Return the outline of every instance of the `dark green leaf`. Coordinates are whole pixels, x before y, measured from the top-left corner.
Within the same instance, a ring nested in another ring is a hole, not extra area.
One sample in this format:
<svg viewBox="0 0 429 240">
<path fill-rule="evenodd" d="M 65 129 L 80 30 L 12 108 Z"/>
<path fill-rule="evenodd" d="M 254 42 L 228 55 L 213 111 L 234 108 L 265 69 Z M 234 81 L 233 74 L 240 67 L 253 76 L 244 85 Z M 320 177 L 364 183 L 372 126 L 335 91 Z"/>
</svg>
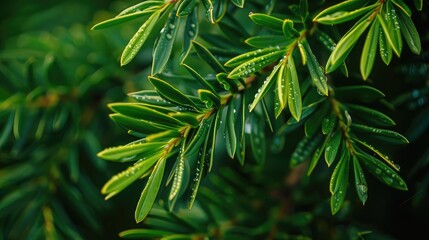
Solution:
<svg viewBox="0 0 429 240">
<path fill-rule="evenodd" d="M 377 89 L 370 86 L 364 85 L 355 85 L 357 86 L 352 86 L 338 87 L 335 91 L 335 93 L 336 97 L 342 100 L 347 100 L 358 99 L 363 102 L 373 102 L 382 98 L 385 96 L 382 92 Z"/>
<path fill-rule="evenodd" d="M 189 125 L 194 128 L 198 126 L 199 124 L 199 122 L 197 118 L 196 114 L 185 112 L 174 112 L 176 113 L 172 113 L 168 114 L 172 117 L 173 117 L 181 122 L 185 123 Z"/>
<path fill-rule="evenodd" d="M 360 159 L 372 174 L 378 179 L 382 182 L 391 187 L 395 188 L 399 190 L 408 190 L 407 186 L 403 179 L 392 169 L 388 166 L 374 157 L 366 153 L 362 152 L 358 152 L 357 155 L 358 159 Z"/>
<path fill-rule="evenodd" d="M 182 140 L 179 153 L 173 169 L 172 172 L 173 176 L 173 180 L 170 192 L 168 197 L 168 201 L 170 202 L 171 209 L 174 205 L 174 203 L 179 193 L 182 188 L 182 184 L 184 179 L 185 171 L 185 149 L 186 141 Z"/>
<path fill-rule="evenodd" d="M 405 144 L 410 142 L 402 135 L 394 131 L 383 129 L 376 128 L 358 124 L 352 124 L 351 126 L 353 131 L 365 133 L 373 135 L 374 137 L 377 136 L 384 140 L 394 144 Z"/>
<path fill-rule="evenodd" d="M 322 140 L 322 136 L 319 134 L 314 135 L 316 136 L 306 136 L 300 141 L 292 154 L 290 161 L 290 167 L 295 167 L 299 165 L 309 158 L 314 152 L 319 145 L 320 141 Z"/>
<path fill-rule="evenodd" d="M 232 158 L 234 158 L 236 150 L 237 144 L 237 140 L 236 133 L 235 129 L 237 112 L 237 108 L 236 108 L 239 101 L 238 95 L 235 95 L 231 101 L 228 107 L 227 114 L 225 119 L 226 123 L 225 128 L 225 135 L 226 147 L 228 155 Z"/>
<path fill-rule="evenodd" d="M 193 178 L 193 182 L 192 191 L 189 202 L 188 208 L 191 209 L 196 198 L 202 178 L 204 173 L 203 172 L 205 168 L 206 160 L 206 158 L 209 158 L 208 152 L 207 148 L 210 136 L 210 134 L 207 134 L 204 139 L 204 143 L 200 149 L 200 155 L 197 157 L 199 158 L 197 162 L 195 177 Z"/>
<path fill-rule="evenodd" d="M 357 118 L 362 120 L 363 121 L 371 124 L 377 126 L 393 126 L 396 124 L 395 123 L 391 118 L 384 114 L 376 110 L 359 105 L 351 104 L 347 104 L 348 110 L 349 108 L 351 115 L 352 113 L 353 118 Z"/>
<path fill-rule="evenodd" d="M 336 157 L 342 142 L 342 135 L 341 131 L 337 130 L 338 131 L 335 131 L 327 144 L 325 150 L 325 155 L 324 153 L 326 164 L 327 162 L 328 167 L 333 163 Z"/>
<path fill-rule="evenodd" d="M 402 12 L 398 12 L 398 20 L 400 24 L 401 28 L 402 35 L 403 35 L 408 45 L 412 52 L 416 54 L 420 54 L 421 50 L 421 43 L 420 39 L 419 34 L 413 22 L 409 16 Z"/>
<path fill-rule="evenodd" d="M 330 184 L 330 190 L 332 194 L 331 199 L 331 208 L 332 214 L 336 214 L 340 209 L 344 201 L 346 195 L 349 175 L 350 161 L 350 153 L 345 149 L 342 153 L 340 160 L 335 169 L 331 177 Z"/>
<path fill-rule="evenodd" d="M 186 148 L 185 153 L 188 156 L 192 156 L 198 152 L 200 148 L 204 141 L 205 137 L 210 129 L 211 125 L 213 121 L 213 118 L 208 118 L 210 119 L 203 118 L 200 123 L 199 129 L 198 129 L 196 133 L 192 138 L 192 139 Z"/>
<path fill-rule="evenodd" d="M 253 22 L 257 24 L 275 31 L 282 32 L 283 20 L 280 19 L 266 14 L 258 13 L 250 13 L 249 16 Z"/>
<path fill-rule="evenodd" d="M 264 129 L 264 119 L 260 116 L 254 113 L 253 112 L 248 119 L 249 123 L 245 124 L 250 124 L 248 128 L 251 128 L 246 130 L 246 134 L 250 132 L 250 141 L 252 152 L 254 158 L 257 163 L 262 164 L 265 162 L 266 154 L 266 141 Z"/>
<path fill-rule="evenodd" d="M 331 52 L 335 49 L 336 45 L 335 41 L 327 34 L 319 29 L 316 29 L 314 33 L 317 39 L 325 48 L 326 49 Z M 343 74 L 347 77 L 348 77 L 348 70 L 346 65 L 344 61 L 340 66 L 340 69 Z"/>
<path fill-rule="evenodd" d="M 308 167 L 307 173 L 308 177 L 312 172 L 316 166 L 319 161 L 321 157 L 324 152 L 326 146 L 328 142 L 329 142 L 332 135 L 332 131 L 330 131 L 326 136 L 324 141 L 323 141 L 322 145 L 319 145 L 314 152 L 314 153 Z"/>
<path fill-rule="evenodd" d="M 135 219 L 137 223 L 143 221 L 149 213 L 154 203 L 160 187 L 164 173 L 165 166 L 166 162 L 166 158 L 162 157 L 157 163 L 154 168 L 143 191 L 142 192 L 136 208 L 135 215 Z"/>
<path fill-rule="evenodd" d="M 147 39 L 155 25 L 157 23 L 161 13 L 161 11 L 157 11 L 152 14 L 133 36 L 125 48 L 121 56 L 121 66 L 128 64 L 137 54 Z"/>
<path fill-rule="evenodd" d="M 192 41 L 194 48 L 196 51 L 199 57 L 208 63 L 211 68 L 218 73 L 222 72 L 226 72 L 226 71 L 222 65 L 213 55 L 206 47 L 199 43 L 195 41 Z"/>
<path fill-rule="evenodd" d="M 198 4 L 199 0 L 183 0 L 178 7 L 177 14 L 177 16 L 181 16 L 180 17 L 189 15 L 190 14 L 194 11 L 196 5 Z M 197 12 L 196 10 L 195 12 Z"/>
<path fill-rule="evenodd" d="M 198 108 L 196 104 L 189 97 L 184 94 L 179 90 L 170 84 L 160 79 L 155 77 L 149 76 L 149 80 L 155 88 L 158 93 L 164 98 L 171 102 L 178 104 L 182 106 L 193 108 L 193 109 L 198 110 Z"/>
<path fill-rule="evenodd" d="M 183 42 L 182 46 L 183 49 L 180 58 L 181 62 L 183 62 L 186 58 L 191 48 L 192 43 L 196 38 L 198 36 L 199 26 L 197 11 L 193 11 L 186 19 L 186 25 L 185 23 Z M 184 3 L 183 1 L 182 4 Z"/>
<path fill-rule="evenodd" d="M 220 125 L 221 120 L 222 118 L 222 114 L 223 108 L 222 108 L 218 110 L 215 115 L 214 124 L 212 131 L 212 142 L 210 154 L 209 164 L 208 168 L 208 172 L 210 172 L 213 165 L 215 149 L 218 131 L 217 131 Z"/>
<path fill-rule="evenodd" d="M 359 161 L 356 156 L 353 156 L 354 177 L 355 181 L 355 186 L 357 194 L 362 204 L 365 204 L 366 201 L 368 196 L 368 188 L 364 173 L 359 163 Z"/>
<path fill-rule="evenodd" d="M 421 11 L 423 7 L 423 0 L 414 0 L 415 8 L 416 6 L 417 10 Z"/>
<path fill-rule="evenodd" d="M 306 0 L 300 0 L 299 9 L 302 21 L 303 22 L 305 22 L 308 16 L 308 1 Z"/>
<path fill-rule="evenodd" d="M 205 79 L 195 70 L 189 66 L 183 63 L 181 65 L 186 68 L 191 75 L 197 80 L 206 88 L 212 92 L 213 94 L 217 95 L 217 91 L 215 90 L 213 85 L 211 84 Z"/>
<path fill-rule="evenodd" d="M 307 61 L 307 66 L 309 70 L 313 83 L 317 88 L 320 93 L 327 96 L 328 94 L 327 78 L 324 74 L 322 67 L 319 64 L 308 43 L 304 38 L 301 43 L 303 46 L 308 60 Z"/>
<path fill-rule="evenodd" d="M 322 133 L 326 135 L 327 133 L 332 132 L 335 127 L 337 124 L 337 116 L 333 113 L 332 113 L 328 116 L 327 116 L 323 119 L 322 126 Z"/>
<path fill-rule="evenodd" d="M 206 13 L 206 15 L 211 23 L 214 24 L 218 22 L 222 19 L 226 12 L 227 8 L 227 3 L 229 3 L 225 0 L 203 0 L 203 2 L 207 10 Z"/>
<path fill-rule="evenodd" d="M 165 25 L 162 29 L 159 36 L 158 40 L 154 46 L 153 56 L 152 71 L 151 69 L 152 75 L 160 74 L 164 69 L 170 57 L 177 32 L 179 28 L 179 17 L 176 17 L 176 11 L 172 11 Z"/>
<path fill-rule="evenodd" d="M 401 12 L 405 14 L 409 17 L 411 17 L 412 12 L 411 10 L 406 3 L 402 0 L 391 0 L 392 3 L 396 5 L 396 7 L 398 7 L 401 11 Z"/>
<path fill-rule="evenodd" d="M 329 110 L 330 105 L 328 104 L 324 104 L 320 106 L 319 106 L 315 112 L 308 118 L 307 119 L 305 123 L 305 128 L 304 128 L 306 136 L 311 136 L 317 132 L 318 131 L 320 131 L 321 124 L 322 124 Z M 322 131 L 325 135 L 327 132 L 326 133 Z M 328 131 L 330 131 L 334 128 L 332 127 L 333 128 Z M 322 129 L 323 131 L 323 126 Z"/>
<path fill-rule="evenodd" d="M 378 21 L 373 21 L 373 22 L 366 38 L 364 46 L 362 52 L 360 64 L 360 68 L 361 74 L 364 80 L 366 80 L 370 74 L 372 70 L 374 63 L 375 57 L 376 55 L 379 36 L 380 25 Z"/>
<path fill-rule="evenodd" d="M 354 141 L 360 144 L 370 150 L 376 154 L 393 168 L 398 171 L 399 171 L 399 166 L 396 165 L 390 158 L 375 147 L 372 145 L 366 142 L 359 139 L 353 138 L 352 137 L 353 141 Z"/>
<path fill-rule="evenodd" d="M 109 114 L 110 118 L 121 125 L 128 130 L 130 130 L 138 132 L 142 134 L 147 135 L 161 132 L 166 130 L 171 129 L 171 127 L 167 127 L 154 123 L 146 121 L 128 117 L 121 114 Z"/>
</svg>

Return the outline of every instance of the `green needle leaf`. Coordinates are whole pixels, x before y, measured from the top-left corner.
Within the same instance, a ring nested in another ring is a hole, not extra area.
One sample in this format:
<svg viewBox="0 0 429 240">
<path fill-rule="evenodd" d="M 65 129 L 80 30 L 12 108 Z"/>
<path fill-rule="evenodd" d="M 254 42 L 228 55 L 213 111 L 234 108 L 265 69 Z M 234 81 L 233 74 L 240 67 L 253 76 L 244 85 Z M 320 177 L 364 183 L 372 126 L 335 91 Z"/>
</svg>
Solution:
<svg viewBox="0 0 429 240">
<path fill-rule="evenodd" d="M 166 162 L 166 158 L 162 157 L 155 166 L 143 191 L 138 202 L 135 213 L 135 219 L 137 223 L 143 221 L 149 213 L 154 203 L 160 187 L 162 180 L 164 172 Z"/>
<path fill-rule="evenodd" d="M 162 11 L 157 11 L 152 14 L 133 36 L 125 48 L 122 54 L 121 59 L 121 66 L 123 66 L 129 63 L 136 55 L 147 39 L 152 30 L 156 24 L 160 16 L 161 12 Z"/>
</svg>

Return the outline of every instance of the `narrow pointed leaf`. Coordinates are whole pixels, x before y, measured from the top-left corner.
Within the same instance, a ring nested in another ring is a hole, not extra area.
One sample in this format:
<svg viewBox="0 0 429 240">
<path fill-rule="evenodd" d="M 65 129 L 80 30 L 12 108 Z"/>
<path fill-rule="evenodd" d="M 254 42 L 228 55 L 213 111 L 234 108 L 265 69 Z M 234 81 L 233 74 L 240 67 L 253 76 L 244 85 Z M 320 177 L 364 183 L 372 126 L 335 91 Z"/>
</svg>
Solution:
<svg viewBox="0 0 429 240">
<path fill-rule="evenodd" d="M 396 5 L 396 7 L 398 7 L 401 11 L 401 12 L 405 14 L 409 17 L 411 17 L 412 12 L 411 10 L 406 3 L 402 0 L 391 0 L 392 3 Z"/>
<path fill-rule="evenodd" d="M 370 74 L 372 70 L 377 50 L 377 47 L 379 39 L 379 35 L 380 25 L 378 21 L 373 21 L 373 22 L 366 38 L 362 52 L 360 64 L 360 68 L 361 74 L 364 80 L 366 80 Z"/>
<path fill-rule="evenodd" d="M 158 123 L 169 126 L 174 127 L 178 127 L 183 126 L 183 123 L 163 113 L 150 108 L 146 106 L 141 104 L 131 103 L 113 103 L 108 105 L 112 110 L 123 115 L 138 119 L 145 120 L 151 122 Z"/>
<path fill-rule="evenodd" d="M 356 192 L 362 204 L 365 204 L 366 201 L 368 196 L 368 188 L 365 176 L 363 171 L 359 163 L 359 161 L 357 157 L 353 155 L 352 162 L 353 160 L 354 175 Z"/>
<path fill-rule="evenodd" d="M 353 138 L 352 138 L 354 141 L 360 144 L 368 149 L 377 155 L 394 169 L 397 171 L 399 171 L 399 167 L 385 154 L 372 145 L 366 142 L 359 139 Z"/>
<path fill-rule="evenodd" d="M 326 68 L 326 72 L 328 73 L 332 72 L 338 68 L 344 61 L 360 37 L 366 29 L 372 22 L 367 20 L 368 16 L 365 16 L 353 26 L 340 40 L 331 54 L 327 62 Z"/>
<path fill-rule="evenodd" d="M 121 162 L 127 162 L 132 160 L 136 160 L 137 154 L 144 157 L 153 155 L 163 149 L 166 143 L 160 142 L 145 142 L 143 143 L 139 143 L 122 146 L 115 147 L 106 149 L 98 153 L 97 156 L 104 159 L 109 160 Z"/>
<path fill-rule="evenodd" d="M 141 161 L 121 172 L 112 177 L 103 187 L 101 191 L 102 194 L 109 194 L 108 197 L 109 198 L 114 195 L 115 195 L 124 189 L 139 178 L 153 167 L 153 166 L 162 154 L 163 153 L 159 153 L 151 156 L 143 161 Z"/>
<path fill-rule="evenodd" d="M 248 131 L 250 131 L 250 141 L 252 152 L 254 158 L 257 163 L 262 164 L 265 162 L 266 158 L 266 139 L 264 130 L 264 119 L 260 116 L 256 114 L 252 113 L 250 118 L 250 126 Z"/>
<path fill-rule="evenodd" d="M 349 175 L 350 161 L 350 153 L 346 150 L 343 151 L 339 162 L 336 167 L 331 177 L 330 186 L 330 190 L 332 194 L 330 204 L 331 202 L 331 210 L 332 214 L 336 214 L 340 209 L 345 199 L 347 188 Z"/>
<path fill-rule="evenodd" d="M 358 99 L 363 102 L 373 102 L 377 100 L 379 100 L 385 96 L 382 92 L 375 88 L 370 86 L 364 85 L 354 85 L 356 86 L 352 86 L 338 87 L 335 92 L 336 97 L 342 100 L 347 100 Z"/>
<path fill-rule="evenodd" d="M 265 95 L 269 90 L 275 81 L 276 77 L 275 77 L 278 71 L 283 63 L 281 61 L 279 64 L 275 66 L 273 70 L 264 82 L 262 86 L 258 90 L 258 91 L 255 95 L 255 97 L 252 103 L 249 108 L 249 111 L 252 111 Z"/>
<path fill-rule="evenodd" d="M 329 132 L 333 131 L 333 130 L 337 124 L 337 116 L 333 113 L 324 118 L 322 124 L 322 133 L 326 135 Z"/>
<path fill-rule="evenodd" d="M 330 140 L 332 133 L 332 131 L 328 133 L 323 142 L 322 145 L 319 145 L 314 152 L 314 153 L 311 160 L 310 161 L 307 172 L 307 176 L 311 175 L 311 174 L 319 161 L 325 150 L 325 148 L 327 144 Z"/>
<path fill-rule="evenodd" d="M 312 20 L 320 23 L 332 25 L 337 24 L 343 23 L 354 19 L 366 13 L 371 12 L 377 7 L 378 3 L 376 4 L 375 4 L 363 7 L 359 7 L 355 9 L 348 11 L 340 10 L 331 14 L 321 16 L 325 11 L 329 10 L 329 8 L 323 11 Z M 339 5 L 348 2 L 360 2 L 364 3 L 366 1 L 361 1 L 357 0 L 359 1 L 344 1 L 343 3 L 337 4 Z"/>
<path fill-rule="evenodd" d="M 412 52 L 416 54 L 420 54 L 421 50 L 421 43 L 420 39 L 419 34 L 411 18 L 404 13 L 399 11 L 398 16 L 398 20 L 400 24 L 402 34 Z"/>
<path fill-rule="evenodd" d="M 379 180 L 389 186 L 395 188 L 399 190 L 408 190 L 407 186 L 405 182 L 395 171 L 385 164 L 376 158 L 368 154 L 363 152 L 358 152 L 357 156 L 371 173 L 374 176 Z"/>
<path fill-rule="evenodd" d="M 137 223 L 143 221 L 149 213 L 154 203 L 160 187 L 162 180 L 164 172 L 166 162 L 166 158 L 161 158 L 156 164 L 142 193 L 138 202 L 135 213 L 135 219 Z"/>
<path fill-rule="evenodd" d="M 132 229 L 124 231 L 123 231 L 119 233 L 119 236 L 122 238 L 148 238 L 161 237 L 168 236 L 174 234 L 174 233 L 166 231 L 151 229 Z"/>
<path fill-rule="evenodd" d="M 173 106 L 173 104 L 167 101 L 158 94 L 159 93 L 153 90 L 143 90 L 137 92 L 129 93 L 128 96 L 131 97 L 140 102 L 154 105 L 161 106 Z"/>
<path fill-rule="evenodd" d="M 184 32 L 184 36 L 182 46 L 182 52 L 180 57 L 180 61 L 183 63 L 190 51 L 192 43 L 198 35 L 199 25 L 199 23 L 197 17 L 197 11 L 193 11 L 192 14 L 187 17 Z"/>
<path fill-rule="evenodd" d="M 299 6 L 299 10 L 302 21 L 303 22 L 305 22 L 308 16 L 308 1 L 306 0 L 300 0 Z"/>
<path fill-rule="evenodd" d="M 179 90 L 170 84 L 160 79 L 155 77 L 149 76 L 149 80 L 155 88 L 158 93 L 164 98 L 171 102 L 198 110 L 198 108 L 195 103 L 195 102 L 188 97 Z"/>
<path fill-rule="evenodd" d="M 283 49 L 274 49 L 274 50 L 266 54 L 252 59 L 243 63 L 236 67 L 229 73 L 228 78 L 235 79 L 245 77 L 260 70 L 276 61 L 280 58 L 285 54 L 285 50 Z"/>
<path fill-rule="evenodd" d="M 252 47 L 259 48 L 266 48 L 278 46 L 280 47 L 289 45 L 290 42 L 294 40 L 290 39 L 291 40 L 285 40 L 284 36 L 276 35 L 271 35 L 265 36 L 254 36 L 249 38 L 245 40 L 245 43 Z"/>
<path fill-rule="evenodd" d="M 121 56 L 121 66 L 128 64 L 137 54 L 147 39 L 150 34 L 152 30 L 155 26 L 160 16 L 161 12 L 162 11 L 157 11 L 152 14 L 133 36 L 125 48 Z"/>
<path fill-rule="evenodd" d="M 391 46 L 393 50 L 398 57 L 401 55 L 402 47 L 403 43 L 402 42 L 401 29 L 395 9 L 391 6 L 390 2 L 388 1 L 383 9 L 380 14 L 377 14 L 377 17 L 384 32 L 387 40 Z"/>
<path fill-rule="evenodd" d="M 375 136 L 377 136 L 386 141 L 388 141 L 395 144 L 406 144 L 410 142 L 402 135 L 394 131 L 383 129 L 376 128 L 358 124 L 352 124 L 351 126 L 353 131 L 354 131 L 371 134 Z"/>
<path fill-rule="evenodd" d="M 325 155 L 324 153 L 326 164 L 327 162 L 328 167 L 333 163 L 336 158 L 338 152 L 342 142 L 342 133 L 339 131 L 335 131 L 327 144 L 325 150 Z"/>
<path fill-rule="evenodd" d="M 275 31 L 282 32 L 283 20 L 276 17 L 271 16 L 266 14 L 260 13 L 250 13 L 249 16 L 253 22 L 257 24 Z"/>
<path fill-rule="evenodd" d="M 195 70 L 191 67 L 183 63 L 181 65 L 186 68 L 187 71 L 197 80 L 207 89 L 211 91 L 213 94 L 217 95 L 217 91 L 213 88 L 215 87 L 205 79 Z"/>
<path fill-rule="evenodd" d="M 290 167 L 295 167 L 299 165 L 309 158 L 315 151 L 319 144 L 322 139 L 322 135 L 318 134 L 315 136 L 309 136 L 311 137 L 306 136 L 300 141 L 292 154 L 291 158 L 290 159 Z"/>
<path fill-rule="evenodd" d="M 380 51 L 380 55 L 384 63 L 388 66 L 391 61 L 393 56 L 393 52 L 392 48 L 387 39 L 383 29 L 381 27 L 380 32 L 379 41 Z M 378 21 L 377 19 L 374 21 Z"/>
<path fill-rule="evenodd" d="M 228 107 L 227 113 L 225 121 L 226 121 L 225 132 L 225 136 L 226 146 L 227 152 L 230 157 L 231 158 L 235 158 L 234 157 L 236 150 L 237 144 L 237 140 L 235 128 L 236 123 L 237 107 L 236 109 L 237 99 L 239 98 L 234 97 Z"/>
<path fill-rule="evenodd" d="M 120 24 L 139 18 L 141 18 L 154 12 L 160 9 L 161 5 L 157 3 L 159 5 L 153 5 L 145 7 L 145 9 L 141 11 L 127 13 L 121 14 L 115 17 L 96 24 L 90 29 L 93 30 L 98 30 L 111 27 Z M 148 1 L 151 2 L 153 1 Z"/>
<path fill-rule="evenodd" d="M 213 55 L 206 47 L 199 43 L 195 41 L 192 41 L 194 49 L 195 49 L 199 57 L 208 63 L 208 64 L 216 73 L 225 72 L 226 72 L 225 68 L 222 65 Z"/>
<path fill-rule="evenodd" d="M 303 45 L 307 58 L 307 66 L 309 70 L 313 83 L 321 94 L 328 96 L 328 89 L 327 80 L 326 76 L 325 76 L 322 68 L 319 64 L 308 43 L 305 39 L 300 43 Z"/>
<path fill-rule="evenodd" d="M 288 100 L 288 104 L 290 112 L 294 118 L 298 121 L 300 120 L 302 111 L 302 102 L 299 82 L 293 57 L 289 57 L 287 61 L 287 65 L 286 86 Z"/>
<path fill-rule="evenodd" d="M 287 73 L 286 62 L 282 62 L 284 63 L 281 65 L 277 75 L 277 98 L 279 102 L 279 106 L 274 106 L 279 108 L 279 114 L 287 105 L 287 97 L 286 78 L 288 74 Z"/>
<path fill-rule="evenodd" d="M 165 25 L 162 29 L 159 35 L 158 41 L 154 47 L 153 56 L 152 71 L 152 75 L 160 74 L 164 69 L 170 57 L 173 47 L 174 41 L 176 37 L 177 32 L 179 28 L 179 17 L 176 17 L 176 11 L 172 11 Z"/>
<path fill-rule="evenodd" d="M 395 122 L 389 117 L 383 113 L 376 110 L 359 105 L 351 104 L 346 104 L 354 118 L 357 118 L 372 125 L 383 127 L 387 127 L 396 125 L 395 124 Z"/>
<path fill-rule="evenodd" d="M 162 126 L 155 123 L 128 117 L 121 114 L 112 114 L 111 113 L 110 118 L 128 130 L 130 130 L 138 132 L 142 134 L 147 135 L 161 132 L 172 128 L 170 127 Z"/>
</svg>

